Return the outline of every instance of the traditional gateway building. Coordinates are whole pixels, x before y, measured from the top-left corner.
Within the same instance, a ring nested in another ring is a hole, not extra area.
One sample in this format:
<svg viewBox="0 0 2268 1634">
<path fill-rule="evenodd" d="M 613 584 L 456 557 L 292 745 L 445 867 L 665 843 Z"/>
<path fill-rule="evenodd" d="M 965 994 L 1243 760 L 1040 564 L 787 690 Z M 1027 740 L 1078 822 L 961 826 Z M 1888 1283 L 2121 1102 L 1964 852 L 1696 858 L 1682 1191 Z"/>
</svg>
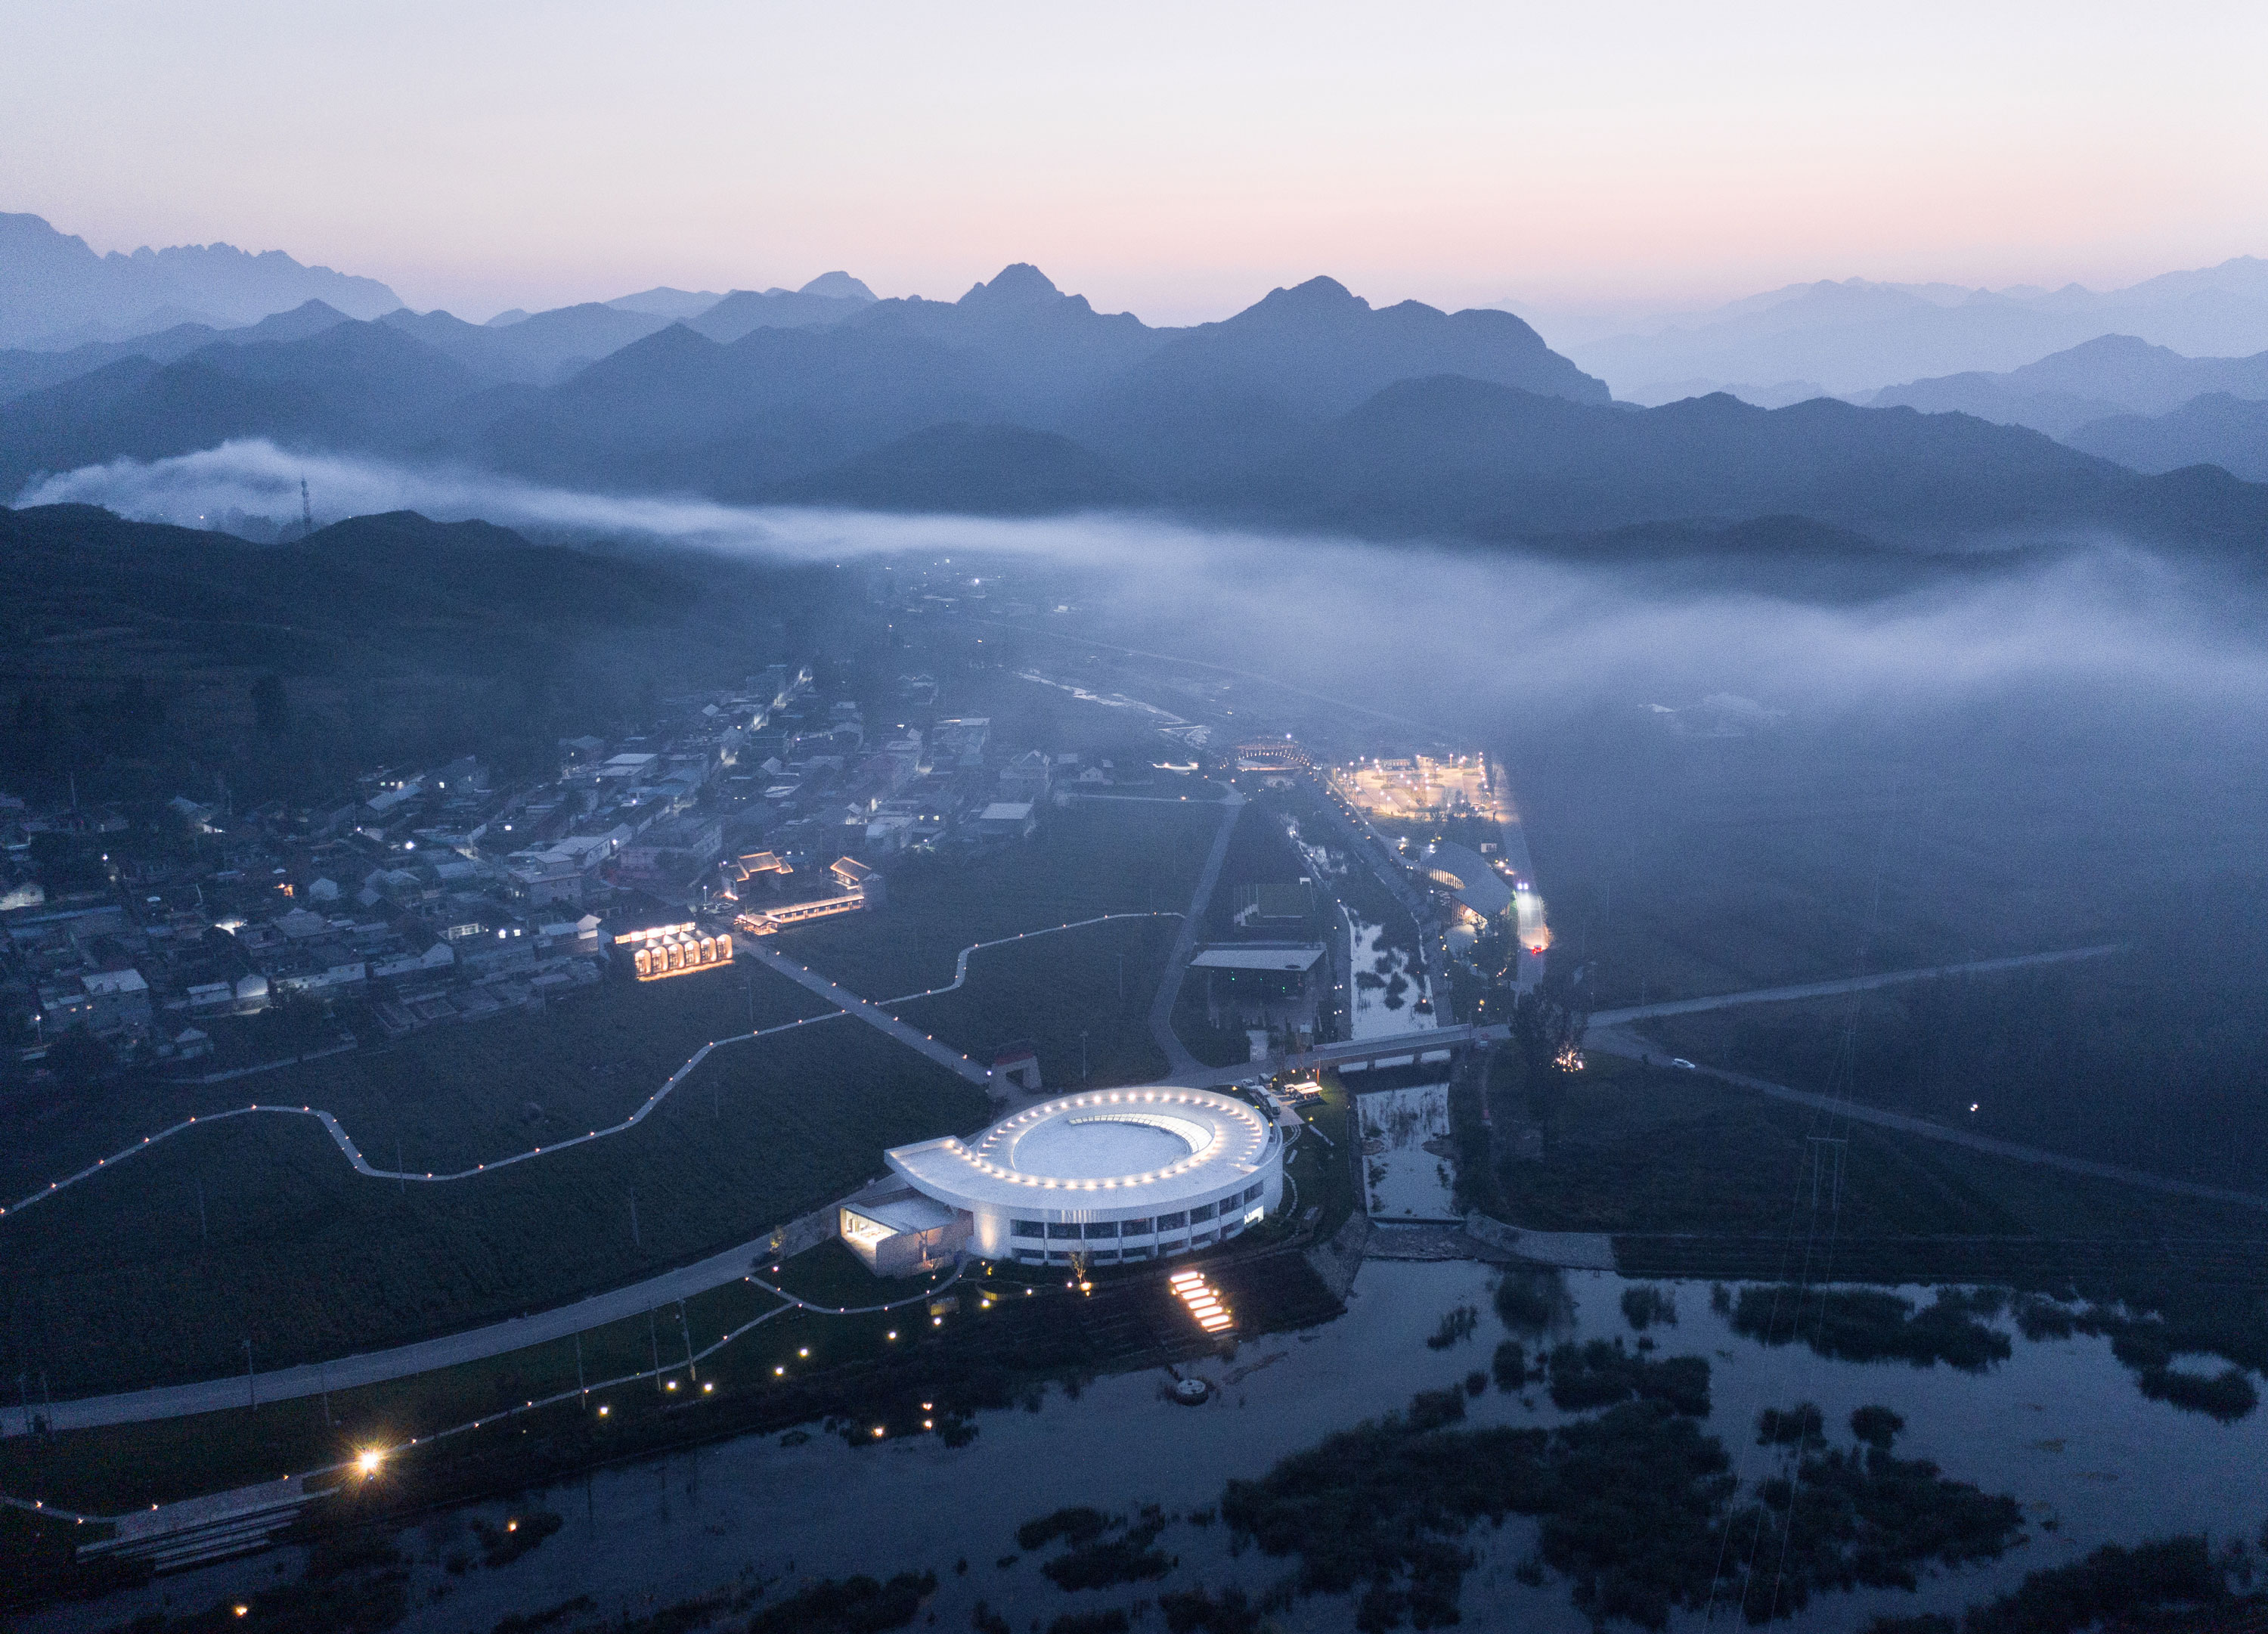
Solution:
<svg viewBox="0 0 2268 1634">
<path fill-rule="evenodd" d="M 1283 1142 L 1277 1122 L 1233 1097 L 1199 1089 L 1156 1086 L 1082 1093 L 1018 1112 L 968 1142 L 952 1137 L 890 1150 L 886 1161 L 910 1188 L 863 1207 L 856 1200 L 842 1208 L 841 1234 L 866 1263 L 886 1271 L 912 1254 L 932 1263 L 945 1251 L 1035 1264 L 1116 1263 L 1168 1257 L 1238 1235 L 1281 1205 Z"/>
</svg>

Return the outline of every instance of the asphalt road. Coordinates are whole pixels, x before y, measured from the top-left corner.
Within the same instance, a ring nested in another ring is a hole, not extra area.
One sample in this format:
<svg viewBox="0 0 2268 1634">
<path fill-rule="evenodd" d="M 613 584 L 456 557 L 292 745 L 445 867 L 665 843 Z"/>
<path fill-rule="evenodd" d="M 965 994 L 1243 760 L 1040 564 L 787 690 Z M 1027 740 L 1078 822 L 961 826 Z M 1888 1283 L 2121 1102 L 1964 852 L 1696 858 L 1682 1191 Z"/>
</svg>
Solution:
<svg viewBox="0 0 2268 1634">
<path fill-rule="evenodd" d="M 1225 801 L 1222 819 L 1172 949 L 1148 1018 L 1153 1038 L 1168 1059 L 1167 1080 L 1180 1083 L 1189 1075 L 1204 1070 L 1180 1039 L 1172 1026 L 1172 1017 L 1208 903 L 1218 880 L 1235 824 L 1247 800 L 1232 786 Z"/>
<path fill-rule="evenodd" d="M 759 1258 L 776 1252 L 769 1233 L 748 1242 L 629 1286 L 529 1314 L 419 1343 L 265 1373 L 51 1403 L 0 1407 L 0 1434 L 26 1433 L 32 1413 L 43 1412 L 52 1430 L 63 1431 L 194 1415 L 298 1398 L 394 1380 L 494 1357 L 622 1320 L 741 1279 Z M 784 1227 L 784 1253 L 821 1225 L 832 1229 L 835 1211 L 831 1204 Z"/>
<path fill-rule="evenodd" d="M 2097 1162 L 1989 1137 L 1943 1124 L 1819 1093 L 1798 1090 L 1727 1070 L 1697 1065 L 1693 1070 L 1785 1100 L 1846 1118 L 2030 1164 L 2088 1176 L 2111 1180 L 2155 1192 L 2268 1210 L 2268 1196 L 2181 1181 L 2124 1167 Z M 1634 1036 L 1609 1028 L 1587 1035 L 1585 1048 L 1635 1059 L 1646 1055 L 1662 1061 L 1659 1048 Z"/>
<path fill-rule="evenodd" d="M 416 1343 L 257 1375 L 251 1384 L 259 1402 L 301 1397 L 487 1358 L 636 1314 L 740 1278 L 757 1256 L 773 1252 L 770 1233 L 741 1246 L 629 1286 L 551 1309 Z M 1720 1071 L 1713 1075 L 1778 1098 L 1994 1154 L 2173 1194 L 2268 1208 L 2268 1198 L 2192 1184 L 1999 1140 L 1894 1113 L 1854 1105 Z M 1943 975 L 2007 969 L 2103 955 L 2112 948 L 2093 947 L 1718 996 L 1597 1013 L 1587 1047 L 1635 1057 L 1659 1050 L 1615 1027 L 1647 1016 L 1687 1013 L 1737 1005 L 1830 996 Z M 178 1417 L 245 1406 L 248 1397 L 247 1380 L 238 1377 L 55 1403 L 46 1410 L 57 1431 Z M 770 949 L 750 951 L 828 1001 L 979 1084 L 990 1079 L 983 1069 L 825 978 Z M 1307 1058 L 1441 1048 L 1471 1037 L 1491 1042 L 1505 1037 L 1504 1027 L 1440 1028 L 1322 1048 Z M 1235 807 L 1225 818 L 1174 950 L 1174 972 L 1185 964 L 1225 854 Z M 1182 1049 L 1168 1080 L 1195 1087 L 1219 1086 L 1286 1064 L 1280 1061 L 1205 1068 Z M 20 1433 L 29 1426 L 25 1409 L 0 1406 L 0 1433 Z M 784 1227 L 791 1233 L 832 1223 L 831 1206 Z M 1161 983 L 1164 1016 L 1172 1010 Z"/>
<path fill-rule="evenodd" d="M 1952 975 L 1995 972 L 2108 956 L 2119 951 L 2117 943 L 1852 977 L 1825 982 L 1739 992 L 1594 1012 L 1590 1019 L 1594 1027 L 1608 1028 L 1644 1019 L 1702 1012 L 1735 1005 L 1794 1001 L 1863 991 L 1893 985 Z"/>
</svg>

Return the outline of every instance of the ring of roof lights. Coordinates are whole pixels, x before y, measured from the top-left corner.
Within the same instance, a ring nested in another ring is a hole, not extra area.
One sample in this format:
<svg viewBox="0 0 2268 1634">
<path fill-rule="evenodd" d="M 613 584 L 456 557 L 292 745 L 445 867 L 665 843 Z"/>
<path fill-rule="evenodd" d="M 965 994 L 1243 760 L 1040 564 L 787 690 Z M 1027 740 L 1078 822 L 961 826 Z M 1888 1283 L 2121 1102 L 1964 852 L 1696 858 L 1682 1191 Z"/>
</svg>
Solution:
<svg viewBox="0 0 2268 1634">
<path fill-rule="evenodd" d="M 1283 1138 L 1275 1121 L 1240 1100 L 1205 1090 L 1160 1086 L 1080 1093 L 1012 1115 L 967 1141 L 950 1137 L 888 1152 L 888 1165 L 923 1194 L 972 1216 L 971 1248 L 986 1258 L 1063 1259 L 1074 1241 L 1091 1257 L 1144 1258 L 1176 1253 L 1234 1234 L 1281 1204 Z M 1094 1239 L 1109 1246 L 1099 1249 L 1058 1228 L 1139 1226 L 1144 1230 Z M 1035 1225 L 1049 1233 L 1035 1240 Z"/>
</svg>

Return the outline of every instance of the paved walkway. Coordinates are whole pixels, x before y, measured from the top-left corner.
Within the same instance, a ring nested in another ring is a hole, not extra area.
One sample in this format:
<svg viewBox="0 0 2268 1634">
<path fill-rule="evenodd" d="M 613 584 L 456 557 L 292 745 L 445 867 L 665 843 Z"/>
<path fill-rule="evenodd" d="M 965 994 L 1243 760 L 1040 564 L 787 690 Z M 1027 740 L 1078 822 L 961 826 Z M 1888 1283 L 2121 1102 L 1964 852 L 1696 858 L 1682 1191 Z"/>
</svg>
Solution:
<svg viewBox="0 0 2268 1634">
<path fill-rule="evenodd" d="M 835 1012 L 710 1042 L 701 1047 L 629 1116 L 612 1125 L 452 1172 L 415 1172 L 382 1168 L 369 1162 L 333 1113 L 307 1106 L 256 1104 L 188 1117 L 7 1206 L 0 1206 L 0 1216 L 12 1216 L 74 1184 L 87 1181 L 163 1141 L 196 1127 L 249 1115 L 277 1115 L 310 1117 L 319 1122 L 355 1170 L 364 1176 L 383 1180 L 441 1183 L 471 1179 L 527 1159 L 626 1132 L 642 1122 L 716 1049 L 835 1019 L 843 1012 Z"/>
<path fill-rule="evenodd" d="M 941 986 L 875 1002 L 881 1006 L 891 1007 L 958 990 L 966 982 L 970 955 L 976 952 L 1121 919 L 1139 918 L 1180 918 L 1184 916 L 1175 910 L 1106 914 L 1057 926 L 972 944 L 959 952 L 954 980 Z"/>
<path fill-rule="evenodd" d="M 1154 1039 L 1168 1060 L 1167 1078 L 1178 1084 L 1205 1070 L 1176 1034 L 1171 1022 L 1189 961 L 1211 894 L 1223 865 L 1233 828 L 1247 801 L 1244 796 L 1232 787 L 1225 802 L 1220 825 L 1197 882 L 1150 1011 L 1149 1025 Z"/>
<path fill-rule="evenodd" d="M 754 939 L 735 950 L 762 961 L 853 1016 L 978 1086 L 990 1088 L 993 1078 L 990 1070 L 816 972 Z"/>
</svg>

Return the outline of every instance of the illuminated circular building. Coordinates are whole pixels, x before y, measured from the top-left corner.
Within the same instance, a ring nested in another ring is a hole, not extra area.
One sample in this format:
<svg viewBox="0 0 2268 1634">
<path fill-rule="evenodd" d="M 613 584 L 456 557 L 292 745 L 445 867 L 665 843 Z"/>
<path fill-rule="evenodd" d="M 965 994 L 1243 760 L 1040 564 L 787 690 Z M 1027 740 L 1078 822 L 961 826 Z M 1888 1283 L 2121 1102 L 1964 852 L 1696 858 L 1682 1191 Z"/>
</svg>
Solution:
<svg viewBox="0 0 2268 1634">
<path fill-rule="evenodd" d="M 965 1231 L 967 1249 L 981 1258 L 1066 1264 L 1076 1253 L 1098 1264 L 1167 1257 L 1224 1240 L 1256 1224 L 1281 1204 L 1283 1140 L 1275 1120 L 1233 1097 L 1197 1089 L 1153 1086 L 1084 1093 L 1056 1100 L 1010 1116 L 968 1142 L 950 1137 L 891 1150 L 886 1160 L 923 1198 L 953 1211 L 955 1238 Z"/>
</svg>

